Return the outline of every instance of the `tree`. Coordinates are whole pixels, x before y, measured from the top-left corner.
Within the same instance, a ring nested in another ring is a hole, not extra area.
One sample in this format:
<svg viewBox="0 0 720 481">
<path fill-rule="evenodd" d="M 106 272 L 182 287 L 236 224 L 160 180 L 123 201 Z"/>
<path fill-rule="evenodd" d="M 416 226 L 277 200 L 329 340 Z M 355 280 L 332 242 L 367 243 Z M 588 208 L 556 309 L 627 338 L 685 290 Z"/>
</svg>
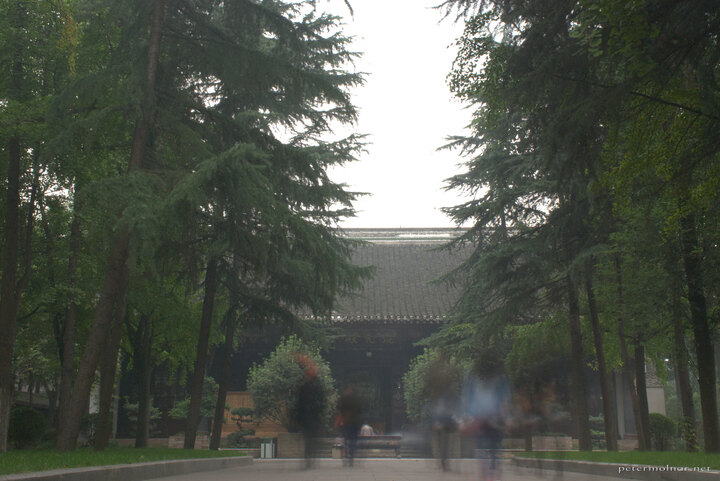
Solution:
<svg viewBox="0 0 720 481">
<path fill-rule="evenodd" d="M 0 76 L 0 114 L 3 127 L 0 137 L 2 143 L 4 196 L 2 203 L 3 222 L 2 263 L 0 290 L 0 392 L 0 452 L 6 452 L 9 416 L 13 393 L 12 360 L 19 307 L 31 273 L 32 233 L 37 205 L 43 143 L 46 138 L 43 112 L 66 80 L 71 66 L 70 47 L 67 42 L 72 41 L 67 12 L 62 4 L 30 3 L 14 1 L 3 3 L 0 9 L 0 49 L 4 68 Z M 20 218 L 24 207 L 24 219 Z"/>
<path fill-rule="evenodd" d="M 311 2 L 296 4 L 244 2 L 240 5 L 209 1 L 199 5 L 167 5 L 159 0 L 131 15 L 122 29 L 113 30 L 115 42 L 127 48 L 111 55 L 112 69 L 122 73 L 117 88 L 130 94 L 113 98 L 121 104 L 129 98 L 137 114 L 134 127 L 123 132 L 131 141 L 126 175 L 119 178 L 129 183 L 127 202 L 120 210 L 102 290 L 98 298 L 94 319 L 73 390 L 72 413 L 65 417 L 58 436 L 58 448 L 73 449 L 78 421 L 99 356 L 101 341 L 122 309 L 128 285 L 128 257 L 155 251 L 159 245 L 182 245 L 188 231 L 170 229 L 161 233 L 150 221 L 156 200 L 172 190 L 164 205 L 182 221 L 188 210 L 176 212 L 179 203 L 198 215 L 190 217 L 203 241 L 194 262 L 203 264 L 211 281 L 215 270 L 226 270 L 222 257 L 238 243 L 258 260 L 242 267 L 251 271 L 270 259 L 276 271 L 312 238 L 319 243 L 306 251 L 322 252 L 329 261 L 321 267 L 315 254 L 294 265 L 316 270 L 290 280 L 314 278 L 308 304 L 325 306 L 341 286 L 353 282 L 346 262 L 348 245 L 338 239 L 334 226 L 338 218 L 350 213 L 351 194 L 327 179 L 326 166 L 350 160 L 359 143 L 353 138 L 329 144 L 316 140 L 332 120 L 353 121 L 355 114 L 345 89 L 360 82 L 359 76 L 342 71 L 342 65 L 354 56 L 346 48 L 348 39 L 335 32 L 336 18 L 318 13 Z M 119 2 L 105 12 L 94 17 L 98 23 L 122 24 L 120 13 L 133 10 L 129 3 Z M 208 344 L 199 342 L 193 388 L 196 399 Z M 235 175 L 223 186 L 234 189 L 214 191 L 205 175 L 220 175 L 226 167 Z M 207 300 L 202 331 L 207 332 L 212 318 L 213 282 L 205 284 Z M 276 140 L 272 130 L 281 125 L 295 136 L 285 144 Z M 273 302 L 286 301 L 293 295 L 281 295 L 286 283 L 269 297 Z M 142 69 L 127 56 L 128 51 L 145 60 Z M 280 217 L 261 217 L 278 206 L 282 208 Z M 224 209 L 235 208 L 229 220 L 224 218 Z M 278 258 L 272 257 L 272 249 L 285 248 Z M 294 238 L 286 239 L 288 226 L 297 233 Z M 155 103 L 157 94 L 165 99 L 161 107 Z M 188 429 L 186 441 L 191 442 L 193 428 Z M 252 239 L 255 248 L 241 244 Z M 266 250 L 255 250 L 263 240 Z M 194 401 L 190 419 L 197 408 Z"/>
<path fill-rule="evenodd" d="M 717 142 L 706 135 L 716 123 L 716 83 L 703 73 L 716 68 L 717 25 L 707 3 L 652 5 L 631 2 L 613 5 L 594 1 L 557 1 L 541 6 L 525 2 L 448 1 L 442 5 L 467 20 L 450 83 L 452 90 L 478 107 L 471 137 L 455 139 L 454 144 L 475 157 L 468 162 L 468 173 L 451 179 L 449 186 L 477 194 L 475 199 L 447 211 L 459 222 L 473 221 L 475 226 L 463 240 L 477 243 L 478 253 L 469 263 L 480 275 L 481 261 L 491 250 L 492 231 L 510 233 L 510 240 L 541 225 L 562 256 L 563 266 L 555 266 L 555 273 L 565 273 L 571 320 L 577 319 L 575 293 L 582 266 L 595 256 L 602 262 L 613 233 L 626 227 L 609 220 L 631 200 L 657 201 L 659 192 L 676 203 L 666 221 L 677 224 L 683 252 L 685 277 L 699 363 L 707 450 L 717 450 L 717 415 L 711 386 L 714 381 L 707 320 L 706 287 L 699 228 L 708 224 L 697 220 L 709 214 L 707 188 L 716 178 Z M 632 334 L 636 371 L 625 376 L 630 387 L 638 383 L 634 404 L 639 433 L 647 433 L 643 383 L 646 342 L 658 329 L 657 324 L 627 318 L 624 311 L 617 320 L 630 323 L 628 331 L 620 324 L 620 345 Z M 503 306 L 508 300 L 496 297 L 508 284 L 490 284 L 481 298 L 485 305 Z M 543 252 L 541 245 L 529 246 L 508 265 L 514 268 Z M 536 284 L 551 293 L 546 284 L 554 271 L 548 269 L 535 278 Z M 623 368 L 630 370 L 631 356 L 623 347 Z M 647 182 L 648 175 L 664 178 L 659 182 Z M 620 296 L 628 306 L 636 300 Z M 686 22 L 690 17 L 698 21 L 691 27 Z M 574 356 L 574 364 L 581 362 L 579 351 Z M 574 348 L 582 346 L 575 335 Z M 576 405 L 582 407 L 579 390 Z"/>
</svg>

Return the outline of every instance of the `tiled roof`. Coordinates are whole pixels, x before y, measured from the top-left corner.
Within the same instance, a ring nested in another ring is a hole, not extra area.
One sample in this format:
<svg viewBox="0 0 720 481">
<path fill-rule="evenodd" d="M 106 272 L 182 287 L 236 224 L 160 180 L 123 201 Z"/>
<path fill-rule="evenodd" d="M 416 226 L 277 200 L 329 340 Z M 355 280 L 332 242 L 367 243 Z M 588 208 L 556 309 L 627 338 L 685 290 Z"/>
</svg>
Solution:
<svg viewBox="0 0 720 481">
<path fill-rule="evenodd" d="M 354 323 L 401 324 L 429 324 L 445 322 L 460 293 L 460 287 L 436 281 L 455 267 L 469 254 L 468 250 L 454 251 L 436 250 L 457 231 L 446 229 L 389 229 L 375 230 L 360 229 L 347 232 L 350 237 L 365 239 L 369 243 L 358 248 L 353 255 L 353 262 L 359 266 L 375 266 L 375 276 L 365 282 L 364 288 L 358 293 L 339 300 L 331 318 L 334 324 Z"/>
</svg>

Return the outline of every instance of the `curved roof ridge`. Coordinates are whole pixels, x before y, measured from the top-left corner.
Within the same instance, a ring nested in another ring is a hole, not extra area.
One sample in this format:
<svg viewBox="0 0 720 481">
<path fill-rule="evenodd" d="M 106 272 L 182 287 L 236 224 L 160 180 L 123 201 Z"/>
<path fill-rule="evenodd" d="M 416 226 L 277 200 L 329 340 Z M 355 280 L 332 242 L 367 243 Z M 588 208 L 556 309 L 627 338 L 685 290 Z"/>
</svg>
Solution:
<svg viewBox="0 0 720 481">
<path fill-rule="evenodd" d="M 430 245 L 425 241 L 412 240 L 383 242 L 369 242 L 358 247 L 353 251 L 352 260 L 357 266 L 375 266 L 375 276 L 365 282 L 364 287 L 358 292 L 338 300 L 333 311 L 334 322 L 341 323 L 355 322 L 430 323 L 446 322 L 452 308 L 460 296 L 462 287 L 436 281 L 455 268 L 468 257 L 471 251 L 469 246 L 452 250 L 436 248 L 438 244 Z"/>
</svg>

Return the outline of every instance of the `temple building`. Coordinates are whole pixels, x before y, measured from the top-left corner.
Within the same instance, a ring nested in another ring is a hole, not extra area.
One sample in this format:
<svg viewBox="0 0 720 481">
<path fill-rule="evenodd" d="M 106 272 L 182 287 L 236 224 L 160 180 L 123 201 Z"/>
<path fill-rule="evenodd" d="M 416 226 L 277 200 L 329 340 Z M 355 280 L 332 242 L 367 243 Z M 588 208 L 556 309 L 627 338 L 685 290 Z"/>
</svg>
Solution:
<svg viewBox="0 0 720 481">
<path fill-rule="evenodd" d="M 354 229 L 346 231 L 349 236 L 367 243 L 354 251 L 353 262 L 360 266 L 375 266 L 375 275 L 364 284 L 362 290 L 350 296 L 339 299 L 330 319 L 333 341 L 331 349 L 325 354 L 339 387 L 352 383 L 364 392 L 366 421 L 372 424 L 376 432 L 387 433 L 400 432 L 405 424 L 405 417 L 401 386 L 401 378 L 408 368 L 411 360 L 423 351 L 414 344 L 436 331 L 448 320 L 448 316 L 460 293 L 460 288 L 439 280 L 458 265 L 470 254 L 469 250 L 448 250 L 441 247 L 457 234 L 457 229 Z M 227 402 L 232 408 L 250 405 L 249 396 L 244 391 L 247 372 L 252 363 L 262 361 L 274 348 L 278 339 L 270 335 L 263 335 L 250 340 L 233 361 L 233 380 Z M 257 435 L 267 435 L 282 431 L 282 427 L 262 423 L 257 429 Z M 227 425 L 228 433 L 235 428 Z"/>
</svg>

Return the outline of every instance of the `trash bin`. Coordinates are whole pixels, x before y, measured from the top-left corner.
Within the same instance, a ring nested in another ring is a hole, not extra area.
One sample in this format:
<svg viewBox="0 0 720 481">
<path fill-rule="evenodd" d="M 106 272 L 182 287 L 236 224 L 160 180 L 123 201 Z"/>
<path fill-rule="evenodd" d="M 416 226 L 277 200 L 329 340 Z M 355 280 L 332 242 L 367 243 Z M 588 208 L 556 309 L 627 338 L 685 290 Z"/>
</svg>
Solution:
<svg viewBox="0 0 720 481">
<path fill-rule="evenodd" d="M 264 459 L 273 458 L 275 457 L 275 438 L 263 438 L 261 442 L 261 446 L 260 457 Z"/>
<path fill-rule="evenodd" d="M 344 447 L 343 444 L 339 443 L 335 443 L 332 447 L 331 454 L 332 458 L 339 459 L 345 457 L 342 455 L 344 455 L 343 451 Z"/>
</svg>

